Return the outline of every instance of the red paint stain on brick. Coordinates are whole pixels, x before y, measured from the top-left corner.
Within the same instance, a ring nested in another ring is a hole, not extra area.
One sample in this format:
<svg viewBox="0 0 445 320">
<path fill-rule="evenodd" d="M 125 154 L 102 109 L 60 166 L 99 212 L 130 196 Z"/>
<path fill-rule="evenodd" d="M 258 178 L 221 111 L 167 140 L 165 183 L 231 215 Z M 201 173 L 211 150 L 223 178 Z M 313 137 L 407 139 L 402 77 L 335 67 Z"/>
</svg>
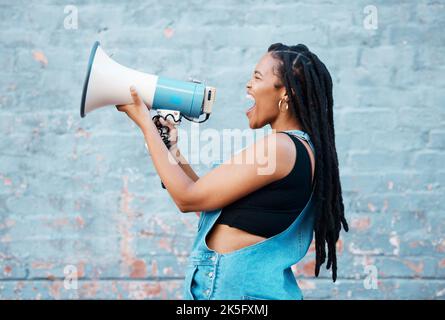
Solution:
<svg viewBox="0 0 445 320">
<path fill-rule="evenodd" d="M 343 242 L 341 238 L 339 238 L 336 244 L 336 250 L 337 254 L 342 254 L 343 250 Z"/>
<path fill-rule="evenodd" d="M 84 227 L 85 223 L 84 219 L 80 216 L 77 216 L 76 218 L 76 222 L 79 227 L 82 228 Z"/>
<path fill-rule="evenodd" d="M 12 180 L 6 177 L 3 179 L 3 181 L 5 186 L 9 186 L 12 185 Z"/>
<path fill-rule="evenodd" d="M 50 269 L 54 267 L 54 264 L 45 262 L 43 262 L 35 261 L 31 263 L 31 267 L 34 269 Z"/>
<path fill-rule="evenodd" d="M 168 27 L 164 29 L 164 33 L 163 31 L 165 37 L 167 38 L 171 38 L 174 34 L 174 29 L 170 27 Z"/>
<path fill-rule="evenodd" d="M 134 198 L 134 196 L 129 192 L 128 187 L 128 176 L 123 176 L 123 187 L 121 193 L 120 210 L 126 216 L 121 220 L 119 221 L 118 228 L 121 236 L 120 247 L 120 251 L 122 259 L 121 269 L 121 273 L 125 275 L 132 273 L 134 263 L 136 259 L 132 246 L 133 236 L 130 231 L 132 226 L 135 213 L 130 205 Z"/>
<path fill-rule="evenodd" d="M 161 248 L 169 252 L 172 252 L 172 248 L 171 241 L 170 239 L 161 238 L 158 243 L 160 248 Z"/>
<path fill-rule="evenodd" d="M 144 284 L 143 290 L 147 297 L 157 296 L 161 293 L 162 289 L 162 288 L 159 282 L 156 283 L 152 285 L 148 284 Z"/>
<path fill-rule="evenodd" d="M 82 261 L 77 264 L 77 278 L 81 278 L 84 277 L 85 273 L 85 262 Z"/>
<path fill-rule="evenodd" d="M 129 232 L 127 228 L 126 229 L 123 222 L 119 227 L 120 227 L 121 231 L 121 241 L 120 245 L 122 261 L 122 266 L 123 270 L 122 271 L 124 274 L 128 274 L 128 269 L 132 266 L 134 259 L 134 255 L 131 248 L 132 236 L 130 232 Z"/>
<path fill-rule="evenodd" d="M 51 296 L 55 299 L 60 299 L 60 290 L 62 286 L 62 282 L 60 281 L 56 281 L 52 283 L 49 288 L 49 292 L 50 296 Z"/>
<path fill-rule="evenodd" d="M 422 262 L 420 262 L 417 264 L 413 262 L 409 261 L 404 261 L 404 264 L 409 268 L 415 272 L 417 274 L 419 274 L 423 272 L 424 268 L 424 263 Z"/>
<path fill-rule="evenodd" d="M 308 262 L 304 263 L 300 268 L 298 266 L 296 274 L 299 275 L 310 276 L 314 276 L 315 268 L 315 259 L 313 259 Z"/>
<path fill-rule="evenodd" d="M 130 276 L 132 278 L 142 278 L 146 276 L 147 270 L 145 262 L 142 260 L 135 260 L 132 265 L 132 270 Z"/>
<path fill-rule="evenodd" d="M 42 51 L 38 50 L 34 50 L 33 53 L 33 57 L 36 61 L 40 62 L 40 63 L 42 67 L 46 67 L 48 65 L 48 61 L 45 55 Z"/>
<path fill-rule="evenodd" d="M 120 202 L 121 211 L 125 213 L 130 217 L 132 218 L 134 217 L 134 213 L 132 209 L 130 208 L 130 204 L 134 198 L 134 196 L 129 192 L 128 187 L 128 176 L 124 176 L 122 177 L 123 181 L 123 185 L 124 183 L 121 193 L 121 204 Z"/>
<path fill-rule="evenodd" d="M 97 281 L 91 281 L 93 282 L 89 282 L 82 285 L 82 288 L 86 297 L 91 298 L 95 297 L 97 292 L 99 289 L 99 285 Z"/>
<path fill-rule="evenodd" d="M 162 230 L 165 234 L 172 234 L 176 233 L 176 230 L 175 230 L 169 225 L 165 223 L 165 219 L 162 219 L 158 217 L 154 217 L 153 219 L 156 223 Z"/>
<path fill-rule="evenodd" d="M 361 218 L 357 218 L 352 220 L 351 225 L 354 228 L 360 231 L 365 230 L 369 228 L 371 223 L 369 217 L 365 217 Z"/>
<path fill-rule="evenodd" d="M 157 261 L 155 260 L 153 260 L 152 265 L 151 275 L 153 276 L 157 276 L 158 274 L 158 270 Z"/>
<path fill-rule="evenodd" d="M 445 268 L 445 259 L 441 259 L 443 260 L 440 260 L 438 264 L 440 268 Z"/>
<path fill-rule="evenodd" d="M 10 276 L 12 272 L 12 267 L 8 265 L 7 264 L 4 268 L 4 275 L 6 276 Z"/>
</svg>

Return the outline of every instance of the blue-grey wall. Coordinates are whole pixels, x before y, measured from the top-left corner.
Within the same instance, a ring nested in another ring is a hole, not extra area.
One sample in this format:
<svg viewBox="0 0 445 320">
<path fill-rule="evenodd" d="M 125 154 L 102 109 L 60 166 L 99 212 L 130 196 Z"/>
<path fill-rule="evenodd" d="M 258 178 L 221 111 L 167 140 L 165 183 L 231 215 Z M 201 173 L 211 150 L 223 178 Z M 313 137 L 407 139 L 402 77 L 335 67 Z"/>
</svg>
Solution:
<svg viewBox="0 0 445 320">
<path fill-rule="evenodd" d="M 143 136 L 127 117 L 113 108 L 98 110 L 81 119 L 79 115 L 80 95 L 90 48 L 97 39 L 116 61 L 136 69 L 179 79 L 197 78 L 217 87 L 217 100 L 212 117 L 201 128 L 248 128 L 246 116 L 245 85 L 257 61 L 271 43 L 282 42 L 291 45 L 303 42 L 327 64 L 334 81 L 336 137 L 346 214 L 351 226 L 350 232 L 342 235 L 338 245 L 339 277 L 335 285 L 323 266 L 319 279 L 313 276 L 314 248 L 294 270 L 307 299 L 442 299 L 445 295 L 445 252 L 443 187 L 445 179 L 445 92 L 445 1 L 188 1 L 10 1 L 0 0 L 0 298 L 5 299 L 99 299 L 182 299 L 183 269 L 196 231 L 197 217 L 194 213 L 182 214 L 164 190 L 144 146 Z M 64 280 L 71 269 L 79 278 L 76 289 Z M 371 275 L 377 275 L 377 288 L 369 287 Z M 195 169 L 202 175 L 210 168 L 199 164 Z M 75 12 L 79 20 L 75 28 Z M 191 127 L 184 122 L 184 131 Z"/>
</svg>

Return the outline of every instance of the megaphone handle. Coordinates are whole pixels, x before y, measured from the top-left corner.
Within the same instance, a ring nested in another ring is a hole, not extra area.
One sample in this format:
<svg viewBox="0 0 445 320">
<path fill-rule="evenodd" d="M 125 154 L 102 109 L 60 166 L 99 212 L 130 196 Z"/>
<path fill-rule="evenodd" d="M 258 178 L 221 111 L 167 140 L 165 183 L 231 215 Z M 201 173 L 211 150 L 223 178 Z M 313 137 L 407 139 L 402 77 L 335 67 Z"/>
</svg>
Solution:
<svg viewBox="0 0 445 320">
<path fill-rule="evenodd" d="M 160 115 L 155 115 L 155 116 L 151 118 L 153 119 L 163 141 L 166 145 L 169 150 L 170 146 L 170 142 L 168 139 L 168 134 L 169 128 L 167 127 L 162 126 L 159 121 Z M 164 189 L 166 189 L 165 185 L 163 183 L 161 179 L 161 187 Z M 167 131 L 168 132 L 164 132 L 164 127 Z"/>
<path fill-rule="evenodd" d="M 169 131 L 170 131 L 169 127 L 165 126 L 162 126 L 159 121 L 160 115 L 155 115 L 152 119 L 153 119 L 160 135 L 167 148 L 170 149 L 171 145 L 171 143 L 169 140 Z"/>
</svg>

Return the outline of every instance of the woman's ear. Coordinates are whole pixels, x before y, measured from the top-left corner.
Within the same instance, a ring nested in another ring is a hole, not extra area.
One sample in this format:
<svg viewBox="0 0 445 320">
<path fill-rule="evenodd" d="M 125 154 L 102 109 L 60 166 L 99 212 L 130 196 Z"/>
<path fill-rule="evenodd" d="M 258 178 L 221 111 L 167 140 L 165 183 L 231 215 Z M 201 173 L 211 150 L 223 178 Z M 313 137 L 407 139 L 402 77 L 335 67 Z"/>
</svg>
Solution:
<svg viewBox="0 0 445 320">
<path fill-rule="evenodd" d="M 285 87 L 283 87 L 284 91 L 284 95 L 280 96 L 283 97 L 280 99 L 285 98 L 285 101 L 288 102 L 289 102 L 290 98 L 287 92 Z M 292 87 L 291 89 L 292 93 L 292 96 L 295 96 L 295 91 Z"/>
<path fill-rule="evenodd" d="M 285 97 L 285 101 L 288 102 L 290 101 L 290 98 L 288 94 L 286 93 Z"/>
</svg>

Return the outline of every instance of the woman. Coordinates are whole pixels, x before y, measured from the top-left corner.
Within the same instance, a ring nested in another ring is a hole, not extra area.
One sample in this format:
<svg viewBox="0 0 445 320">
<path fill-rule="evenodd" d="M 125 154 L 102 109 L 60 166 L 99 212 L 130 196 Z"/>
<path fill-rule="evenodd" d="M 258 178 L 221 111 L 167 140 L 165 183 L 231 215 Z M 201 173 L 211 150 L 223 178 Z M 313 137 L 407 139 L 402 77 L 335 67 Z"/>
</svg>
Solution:
<svg viewBox="0 0 445 320">
<path fill-rule="evenodd" d="M 334 134 L 333 113 L 332 80 L 326 67 L 305 45 L 289 46 L 278 43 L 271 45 L 259 61 L 246 87 L 248 96 L 256 102 L 246 113 L 251 130 L 270 124 L 272 132 L 218 166 L 202 177 L 198 177 L 180 154 L 175 144 L 172 150 L 179 164 L 169 161 L 169 151 L 159 135 L 146 107 L 141 101 L 136 92 L 132 89 L 133 105 L 117 106 L 119 111 L 125 112 L 141 128 L 158 174 L 181 212 L 202 212 L 198 224 L 198 232 L 191 251 L 185 277 L 184 299 L 299 299 L 303 297 L 290 267 L 304 257 L 315 233 L 315 248 L 316 254 L 315 273 L 318 277 L 320 266 L 325 262 L 327 245 L 327 270 L 332 266 L 332 276 L 334 283 L 337 275 L 336 244 L 342 226 L 348 232 L 348 226 L 345 219 Z M 266 150 L 266 162 L 276 168 L 269 174 L 257 174 L 264 163 L 264 159 L 259 159 L 257 149 Z M 253 163 L 246 163 L 245 158 L 254 159 Z M 173 125 L 162 122 L 170 127 L 176 136 Z"/>
</svg>

